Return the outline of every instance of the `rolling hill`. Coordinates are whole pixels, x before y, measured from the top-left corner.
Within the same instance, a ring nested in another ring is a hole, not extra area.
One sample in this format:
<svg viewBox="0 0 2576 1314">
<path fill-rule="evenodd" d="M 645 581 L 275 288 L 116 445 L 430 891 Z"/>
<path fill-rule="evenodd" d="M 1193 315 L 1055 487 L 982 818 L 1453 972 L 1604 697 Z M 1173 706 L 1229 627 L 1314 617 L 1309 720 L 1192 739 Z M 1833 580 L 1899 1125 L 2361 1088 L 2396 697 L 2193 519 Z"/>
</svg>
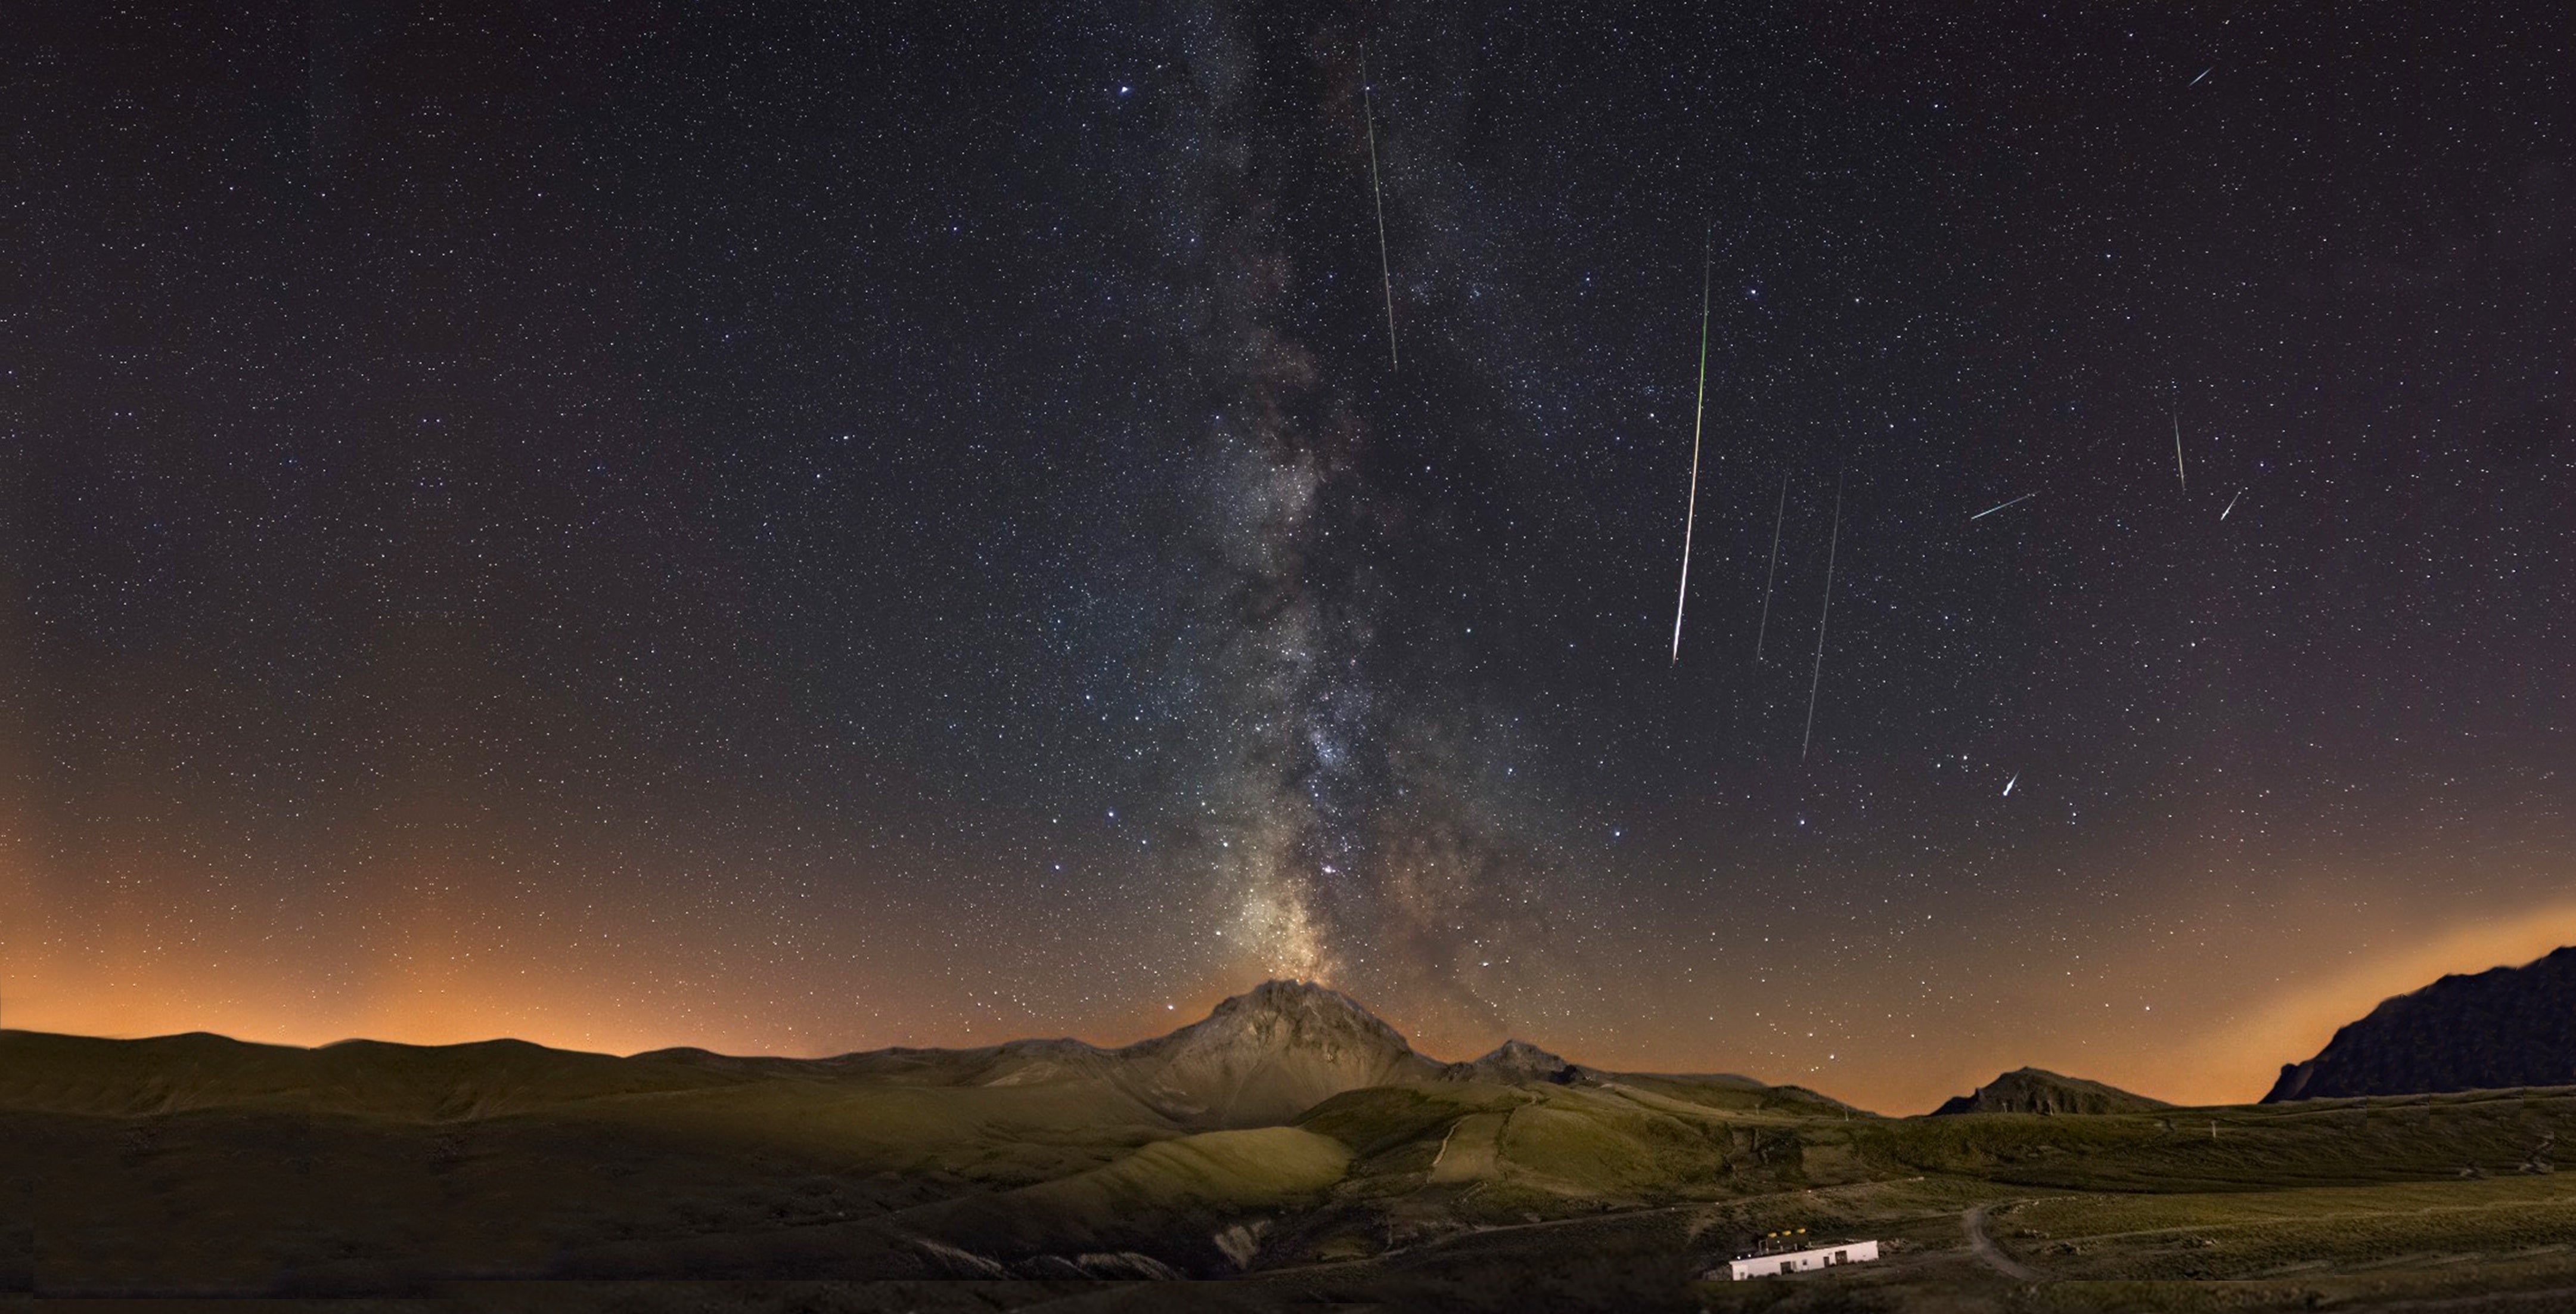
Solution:
<svg viewBox="0 0 2576 1314">
<path fill-rule="evenodd" d="M 2548 1172 L 2555 1136 L 2576 1131 L 2576 1091 L 2457 1094 L 2399 1108 L 2335 1101 L 2184 1111 L 2053 1073 L 2010 1072 L 1943 1117 L 1881 1118 L 1808 1090 L 1738 1076 L 1607 1072 L 1513 1041 L 1472 1062 L 1436 1062 L 1351 999 L 1314 985 L 1270 981 L 1168 1035 L 1118 1048 L 1057 1039 L 782 1060 L 673 1048 L 621 1059 L 506 1041 L 430 1047 L 353 1042 L 307 1050 L 188 1035 L 127 1042 L 0 1031 L 0 1292 L 96 1298 L 464 1294 L 475 1307 L 1065 1309 L 1395 1307 L 1620 1309 L 1985 1308 L 2025 1283 L 1978 1254 L 2053 1276 L 2242 1281 L 2243 1308 L 2263 1308 L 2268 1274 L 2297 1272 L 2277 1307 L 2410 1293 L 2446 1298 L 2504 1281 L 2576 1289 L 2576 1255 L 2562 1244 L 2576 1195 Z M 1700 1275 L 1764 1233 L 1789 1228 L 1886 1240 L 1889 1262 L 1829 1281 L 1878 1287 L 1876 1294 L 1704 1282 Z M 2000 1226 L 1981 1252 L 1967 1243 L 1990 1213 Z"/>
</svg>

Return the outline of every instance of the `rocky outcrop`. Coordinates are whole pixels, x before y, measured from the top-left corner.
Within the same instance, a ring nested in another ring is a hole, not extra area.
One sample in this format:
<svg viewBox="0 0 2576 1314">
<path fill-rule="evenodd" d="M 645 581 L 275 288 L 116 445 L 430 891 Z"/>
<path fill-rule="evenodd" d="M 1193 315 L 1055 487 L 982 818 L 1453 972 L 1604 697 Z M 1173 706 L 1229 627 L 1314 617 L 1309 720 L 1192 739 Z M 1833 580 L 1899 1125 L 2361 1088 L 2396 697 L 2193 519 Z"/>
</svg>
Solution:
<svg viewBox="0 0 2576 1314">
<path fill-rule="evenodd" d="M 2172 1107 L 2166 1103 L 2096 1082 L 2027 1067 L 2002 1074 L 1970 1095 L 1951 1098 L 1933 1112 L 1935 1117 L 1977 1113 L 2084 1114 L 2133 1113 Z"/>
<path fill-rule="evenodd" d="M 2409 1094 L 2576 1084 L 2576 947 L 2565 947 L 2524 966 L 2442 978 L 2417 991 L 2385 1000 L 2366 1016 L 2340 1029 L 2320 1053 L 2303 1063 L 2286 1064 L 2265 1103 L 2310 1098 Z"/>
</svg>

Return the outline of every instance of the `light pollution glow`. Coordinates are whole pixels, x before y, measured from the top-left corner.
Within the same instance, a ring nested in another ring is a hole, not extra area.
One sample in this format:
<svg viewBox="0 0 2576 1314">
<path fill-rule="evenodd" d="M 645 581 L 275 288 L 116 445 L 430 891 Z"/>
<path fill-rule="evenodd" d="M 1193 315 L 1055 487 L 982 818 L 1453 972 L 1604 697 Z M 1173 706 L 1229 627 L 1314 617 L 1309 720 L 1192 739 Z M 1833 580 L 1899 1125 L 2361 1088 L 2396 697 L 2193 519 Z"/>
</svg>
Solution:
<svg viewBox="0 0 2576 1314">
<path fill-rule="evenodd" d="M 312 1045 L 355 1037 L 433 1044 L 511 1036 L 566 1048 L 625 1053 L 684 1043 L 727 1051 L 817 1056 L 893 1044 L 981 1044 L 1024 1035 L 1076 1034 L 1100 1044 L 1126 1044 L 1191 1020 L 1260 977 L 1299 969 L 1276 951 L 1313 940 L 1293 933 L 1293 908 L 1244 906 L 1247 921 L 1272 920 L 1267 947 L 1239 946 L 1156 998 L 1058 1010 L 1026 992 L 999 1006 L 939 988 L 927 957 L 887 952 L 846 980 L 814 983 L 796 999 L 721 971 L 736 929 L 627 926 L 618 944 L 561 942 L 422 899 L 402 909 L 408 924 L 326 974 L 306 970 L 293 943 L 245 916 L 123 897 L 79 915 L 40 907 L 21 848 L 0 880 L 0 1025 L 116 1037 L 205 1030 L 263 1042 Z M 1913 1113 L 2025 1063 L 2187 1104 L 2253 1101 L 2282 1064 L 2307 1057 L 2380 1000 L 2443 976 L 2521 963 L 2576 940 L 2576 901 L 2541 902 L 2506 916 L 2443 921 L 2409 916 L 2399 902 L 2326 922 L 2338 902 L 2319 884 L 2314 901 L 2282 909 L 2296 929 L 2260 917 L 2184 956 L 2151 947 L 2098 965 L 2097 983 L 2082 991 L 2055 990 L 2048 960 L 2026 962 L 1980 1010 L 1988 1020 L 1929 1030 L 1889 974 L 1853 971 L 1830 991 L 1849 1024 L 1826 1027 L 1721 977 L 1653 985 L 1632 1026 L 1529 1016 L 1504 1029 L 1436 1001 L 1362 998 L 1428 1054 L 1472 1058 L 1512 1034 L 1596 1066 L 1626 1070 L 1729 1071 L 1806 1085 L 1882 1113 Z M 2347 944 L 2351 951 L 2310 957 L 2281 951 L 2284 944 Z M 2266 972 L 2241 968 L 2267 952 L 2278 956 Z M 1782 1034 L 1759 1013 L 1793 1019 Z M 2239 962 L 2232 979 L 2213 968 Z"/>
</svg>

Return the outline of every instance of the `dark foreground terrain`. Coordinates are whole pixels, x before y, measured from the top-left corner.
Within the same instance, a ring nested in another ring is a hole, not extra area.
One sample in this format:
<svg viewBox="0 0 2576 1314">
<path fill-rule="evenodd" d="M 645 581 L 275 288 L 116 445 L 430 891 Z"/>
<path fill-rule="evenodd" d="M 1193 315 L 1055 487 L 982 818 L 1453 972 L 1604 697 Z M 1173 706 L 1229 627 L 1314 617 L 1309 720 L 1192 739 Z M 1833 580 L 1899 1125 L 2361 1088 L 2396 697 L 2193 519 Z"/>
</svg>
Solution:
<svg viewBox="0 0 2576 1314">
<path fill-rule="evenodd" d="M 263 1297 L 352 1308 L 707 1310 L 1269 1309 L 1964 1310 L 2576 1310 L 2576 1183 L 2548 1171 L 2558 1135 L 2576 1132 L 2576 1090 L 2557 1088 L 2118 1113 L 1879 1119 L 1802 1090 L 1729 1077 L 1604 1074 L 1519 1047 L 1474 1064 L 1434 1064 L 1330 991 L 1268 986 L 1173 1037 L 1118 1051 L 1063 1042 L 806 1061 L 730 1059 L 681 1050 L 620 1060 L 507 1042 L 437 1048 L 356 1043 L 307 1052 L 192 1035 L 129 1043 L 0 1031 L 0 1306 L 76 1298 Z M 1887 1260 L 1809 1276 L 1728 1283 L 1723 1261 L 1765 1232 L 1801 1226 L 1813 1237 L 1879 1238 Z"/>
</svg>

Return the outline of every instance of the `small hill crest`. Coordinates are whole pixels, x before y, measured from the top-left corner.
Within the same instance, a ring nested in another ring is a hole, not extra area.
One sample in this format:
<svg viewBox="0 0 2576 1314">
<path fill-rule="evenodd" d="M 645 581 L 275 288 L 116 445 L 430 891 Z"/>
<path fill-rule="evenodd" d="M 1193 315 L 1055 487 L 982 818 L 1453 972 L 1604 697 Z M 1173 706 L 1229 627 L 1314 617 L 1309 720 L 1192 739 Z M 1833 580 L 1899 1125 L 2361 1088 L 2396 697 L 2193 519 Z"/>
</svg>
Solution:
<svg viewBox="0 0 2576 1314">
<path fill-rule="evenodd" d="M 1551 1052 L 1517 1039 L 1508 1039 L 1494 1050 L 1472 1062 L 1449 1065 L 1442 1074 L 1446 1079 L 1489 1081 L 1509 1084 L 1539 1082 L 1562 1085 L 1575 1083 L 1584 1070 Z"/>
<path fill-rule="evenodd" d="M 1981 1113 L 2076 1114 L 2136 1113 L 2173 1107 L 2167 1103 L 2093 1081 L 2065 1076 L 2031 1066 L 2004 1073 L 1968 1095 L 1954 1097 L 1932 1112 L 1934 1117 Z"/>
</svg>

